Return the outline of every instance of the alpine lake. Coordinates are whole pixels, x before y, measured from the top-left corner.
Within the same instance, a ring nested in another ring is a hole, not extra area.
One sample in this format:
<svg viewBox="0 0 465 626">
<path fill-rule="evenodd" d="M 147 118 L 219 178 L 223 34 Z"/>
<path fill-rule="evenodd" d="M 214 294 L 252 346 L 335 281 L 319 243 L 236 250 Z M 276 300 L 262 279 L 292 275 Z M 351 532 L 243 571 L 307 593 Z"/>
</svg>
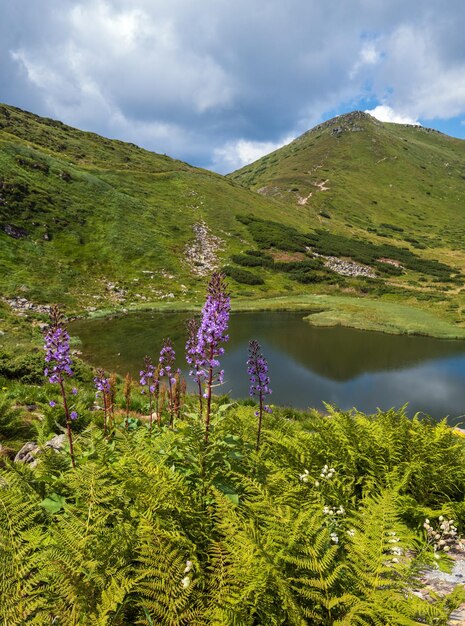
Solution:
<svg viewBox="0 0 465 626">
<path fill-rule="evenodd" d="M 248 394 L 248 379 L 246 369 L 249 339 L 257 339 L 267 360 L 273 393 L 269 400 L 271 404 L 289 406 L 300 409 L 313 408 L 324 411 L 326 402 L 344 410 L 355 408 L 367 413 L 401 407 L 407 404 L 406 411 L 410 415 L 420 412 L 438 420 L 447 417 L 450 424 L 459 426 L 465 418 L 465 340 L 443 340 L 421 336 L 395 335 L 338 327 L 322 328 L 313 326 L 303 319 L 306 314 L 301 312 L 268 312 L 234 313 L 230 317 L 229 340 L 224 346 L 225 352 L 220 365 L 225 371 L 225 383 L 214 392 L 230 394 L 231 398 L 246 398 Z M 70 333 L 81 340 L 82 357 L 92 364 L 124 376 L 128 371 L 137 379 L 145 356 L 150 354 L 155 364 L 164 338 L 171 337 L 177 356 L 176 365 L 189 380 L 185 357 L 186 323 L 192 313 L 174 313 L 142 312 L 109 319 L 78 320 L 69 324 Z"/>
</svg>

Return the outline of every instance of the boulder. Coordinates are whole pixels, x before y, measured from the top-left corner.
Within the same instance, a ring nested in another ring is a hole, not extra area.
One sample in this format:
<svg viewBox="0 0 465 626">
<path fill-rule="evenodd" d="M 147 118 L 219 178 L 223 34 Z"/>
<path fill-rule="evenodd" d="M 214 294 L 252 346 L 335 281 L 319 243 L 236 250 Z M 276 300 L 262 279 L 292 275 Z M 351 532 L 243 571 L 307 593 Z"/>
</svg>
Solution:
<svg viewBox="0 0 465 626">
<path fill-rule="evenodd" d="M 26 442 L 15 456 L 14 461 L 20 463 L 27 463 L 34 467 L 37 465 L 37 456 L 47 449 L 52 449 L 58 453 L 63 449 L 65 442 L 65 434 L 59 434 L 61 435 L 56 435 L 49 440 L 42 446 L 35 442 Z"/>
</svg>

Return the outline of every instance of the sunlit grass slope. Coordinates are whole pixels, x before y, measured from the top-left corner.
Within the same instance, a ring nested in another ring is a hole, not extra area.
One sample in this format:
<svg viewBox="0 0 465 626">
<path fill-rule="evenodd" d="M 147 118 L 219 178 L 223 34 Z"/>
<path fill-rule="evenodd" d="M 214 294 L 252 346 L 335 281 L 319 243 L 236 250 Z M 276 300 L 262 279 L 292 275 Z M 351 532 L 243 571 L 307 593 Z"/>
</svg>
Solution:
<svg viewBox="0 0 465 626">
<path fill-rule="evenodd" d="M 182 308 L 201 301 L 210 266 L 224 269 L 235 298 L 258 299 L 322 295 L 364 298 L 358 315 L 341 315 L 331 306 L 324 322 L 364 326 L 368 301 L 401 303 L 427 310 L 436 318 L 464 328 L 465 210 L 465 143 L 426 129 L 381 123 L 357 111 L 322 124 L 285 147 L 226 178 L 121 141 L 107 139 L 6 105 L 0 105 L 0 286 L 5 297 L 21 296 L 34 303 L 58 302 L 73 311 L 140 308 L 165 301 Z M 324 258 L 313 253 L 368 265 L 373 276 L 344 276 L 327 267 Z M 398 329 L 411 333 L 410 324 Z M 385 257 L 401 267 L 385 262 Z"/>
<path fill-rule="evenodd" d="M 219 237 L 217 252 L 220 261 L 252 239 L 244 226 L 235 220 L 235 215 L 249 212 L 266 217 L 281 218 L 282 210 L 276 202 L 252 193 L 224 177 L 142 149 L 136 146 L 80 131 L 53 120 L 42 118 L 9 106 L 0 105 L 0 259 L 1 289 L 6 296 L 21 294 L 33 301 L 59 301 L 100 307 L 100 300 L 93 301 L 91 295 L 100 296 L 102 302 L 111 301 L 112 289 L 106 289 L 109 282 L 127 291 L 127 301 L 137 300 L 136 294 L 153 299 L 173 292 L 177 297 L 186 290 L 192 292 L 198 283 L 203 294 L 204 280 L 197 277 L 186 257 L 186 246 L 195 240 L 194 225 L 204 222 L 210 229 L 209 236 Z M 300 217 L 296 214 L 285 218 L 286 222 L 298 225 Z"/>
</svg>

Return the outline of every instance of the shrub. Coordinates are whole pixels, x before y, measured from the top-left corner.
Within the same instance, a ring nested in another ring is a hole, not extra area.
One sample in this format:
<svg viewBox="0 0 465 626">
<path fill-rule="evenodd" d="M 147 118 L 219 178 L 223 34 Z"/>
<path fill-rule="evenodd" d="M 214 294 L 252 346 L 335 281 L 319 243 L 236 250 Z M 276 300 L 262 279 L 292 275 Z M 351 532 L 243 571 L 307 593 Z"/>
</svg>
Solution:
<svg viewBox="0 0 465 626">
<path fill-rule="evenodd" d="M 238 265 L 249 267 L 272 267 L 274 263 L 272 258 L 267 256 L 250 255 L 242 254 L 235 254 L 230 257 L 232 262 Z"/>
<path fill-rule="evenodd" d="M 232 266 L 225 266 L 222 271 L 227 276 L 233 279 L 237 282 L 242 284 L 255 285 L 260 285 L 264 284 L 264 279 L 246 270 Z"/>
</svg>

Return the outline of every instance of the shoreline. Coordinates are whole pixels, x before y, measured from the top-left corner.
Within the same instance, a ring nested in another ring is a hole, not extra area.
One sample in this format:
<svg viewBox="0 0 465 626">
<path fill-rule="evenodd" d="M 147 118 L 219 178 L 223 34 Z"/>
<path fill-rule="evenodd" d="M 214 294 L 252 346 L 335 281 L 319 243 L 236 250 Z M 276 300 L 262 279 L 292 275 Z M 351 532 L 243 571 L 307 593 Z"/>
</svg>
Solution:
<svg viewBox="0 0 465 626">
<path fill-rule="evenodd" d="M 465 329 L 439 317 L 423 309 L 410 305 L 395 302 L 335 295 L 322 295 L 310 294 L 297 296 L 281 296 L 248 300 L 242 299 L 232 300 L 231 312 L 235 313 L 267 311 L 277 311 L 302 312 L 306 314 L 303 319 L 313 326 L 325 327 L 340 326 L 365 331 L 382 332 L 387 334 L 423 336 L 446 340 L 465 340 Z M 200 312 L 202 304 L 191 302 L 176 302 L 155 301 L 142 304 L 135 303 L 122 307 L 111 307 L 87 311 L 69 317 L 70 321 L 79 319 L 84 320 L 100 319 L 139 313 L 150 312 L 168 313 L 173 312 Z"/>
</svg>

